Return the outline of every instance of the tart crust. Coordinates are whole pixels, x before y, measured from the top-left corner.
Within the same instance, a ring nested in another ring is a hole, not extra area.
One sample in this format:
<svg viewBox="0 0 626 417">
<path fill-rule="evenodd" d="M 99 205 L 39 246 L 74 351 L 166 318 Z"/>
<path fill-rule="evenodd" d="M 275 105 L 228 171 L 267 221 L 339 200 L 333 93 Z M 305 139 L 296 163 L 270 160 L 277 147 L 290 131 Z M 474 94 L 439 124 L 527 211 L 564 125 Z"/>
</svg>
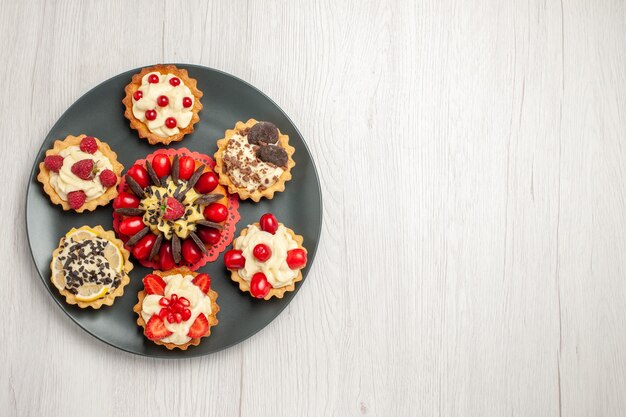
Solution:
<svg viewBox="0 0 626 417">
<path fill-rule="evenodd" d="M 221 308 L 217 305 L 216 300 L 218 296 L 217 292 L 210 289 L 207 295 L 211 301 L 211 314 L 207 317 L 209 325 L 207 332 L 205 335 L 199 338 L 193 338 L 187 343 L 180 345 L 172 343 L 166 343 L 159 340 L 151 341 L 159 345 L 165 346 L 169 350 L 177 349 L 186 350 L 190 346 L 198 346 L 202 338 L 210 336 L 211 332 L 211 327 L 218 324 L 217 314 Z M 145 329 L 146 323 L 141 314 L 142 307 L 145 296 L 147 295 L 144 289 L 138 293 L 138 301 L 132 309 L 138 314 L 137 324 L 143 328 L 145 336 Z M 177 274 L 197 276 L 199 273 L 192 271 L 187 268 L 174 268 L 167 271 L 153 271 L 152 273 L 161 277 L 164 277 Z"/>
<path fill-rule="evenodd" d="M 105 206 L 118 195 L 117 186 L 120 181 L 121 174 L 124 168 L 122 164 L 118 162 L 116 153 L 110 147 L 107 143 L 101 141 L 97 138 L 95 138 L 99 150 L 111 163 L 114 172 L 117 178 L 116 184 L 108 188 L 102 195 L 95 199 L 90 201 L 86 201 L 79 209 L 74 210 L 79 213 L 86 211 L 92 211 L 99 206 Z M 40 170 L 37 179 L 43 186 L 46 193 L 54 204 L 61 205 L 65 211 L 73 210 L 67 201 L 62 199 L 50 183 L 50 171 L 45 167 L 45 163 L 42 162 L 38 165 Z M 46 151 L 45 156 L 58 155 L 62 150 L 72 146 L 78 146 L 83 138 L 88 135 L 82 134 L 78 136 L 69 135 L 63 140 L 55 140 L 53 148 Z"/>
<path fill-rule="evenodd" d="M 302 273 L 300 268 L 297 275 L 288 285 L 278 288 L 272 287 L 269 292 L 264 298 L 264 300 L 268 300 L 273 297 L 282 298 L 286 292 L 290 292 L 295 290 L 295 283 L 302 280 Z M 239 284 L 239 289 L 244 292 L 248 292 L 252 295 L 250 291 L 250 283 L 247 281 L 239 274 L 237 269 L 229 269 L 231 273 L 231 280 Z M 285 226 L 285 228 L 298 245 L 298 247 L 308 253 L 306 249 L 303 246 L 303 237 L 294 233 L 293 230 Z M 233 241 L 233 248 L 234 248 L 237 240 L 240 237 L 246 236 L 248 232 L 247 226 L 241 233 L 239 237 Z M 260 228 L 259 222 L 252 224 Z"/>
<path fill-rule="evenodd" d="M 112 292 L 103 297 L 90 302 L 80 301 L 76 299 L 75 295 L 66 289 L 59 290 L 60 294 L 64 296 L 68 304 L 76 305 L 81 308 L 88 308 L 98 309 L 104 305 L 111 306 L 114 302 L 114 298 L 124 295 L 124 287 L 130 282 L 129 273 L 134 267 L 129 258 L 130 252 L 124 248 L 123 242 L 115 237 L 114 232 L 105 230 L 99 225 L 94 227 L 86 226 L 82 226 L 79 228 L 72 228 L 67 234 L 80 230 L 93 231 L 99 237 L 109 241 L 116 245 L 122 254 L 124 260 L 123 275 L 119 286 Z M 65 236 L 59 242 L 59 246 L 53 251 L 52 258 L 50 265 L 52 271 L 54 261 L 59 255 L 61 251 L 60 245 Z"/>
<path fill-rule="evenodd" d="M 236 134 L 240 134 L 255 125 L 258 121 L 254 119 L 250 119 L 245 123 L 238 121 L 233 129 L 225 130 L 225 137 L 217 141 L 218 148 L 214 156 L 216 162 L 215 171 L 218 175 L 220 184 L 227 186 L 228 190 L 231 194 L 237 193 L 242 201 L 249 198 L 258 203 L 262 197 L 269 199 L 273 199 L 275 193 L 284 191 L 286 182 L 292 178 L 291 169 L 296 165 L 292 157 L 296 149 L 289 145 L 289 137 L 279 131 L 278 142 L 283 149 L 287 152 L 288 158 L 287 167 L 275 183 L 262 191 L 256 190 L 251 193 L 246 188 L 240 187 L 233 183 L 227 172 L 225 172 L 225 166 L 223 160 L 223 154 L 231 138 Z"/>
<path fill-rule="evenodd" d="M 163 65 L 159 64 L 154 66 L 144 68 L 137 74 L 133 75 L 131 82 L 125 88 L 126 95 L 122 101 L 125 107 L 124 115 L 130 122 L 130 127 L 137 131 L 140 138 L 147 139 L 150 144 L 162 144 L 166 145 L 175 142 L 181 141 L 185 135 L 194 132 L 194 126 L 200 119 L 198 115 L 203 106 L 199 99 L 204 95 L 197 87 L 197 81 L 189 77 L 188 72 L 184 69 L 180 69 L 173 65 Z M 155 134 L 150 131 L 146 124 L 135 118 L 132 109 L 132 97 L 135 91 L 137 91 L 141 85 L 143 77 L 147 74 L 154 71 L 162 73 L 168 73 L 176 75 L 190 90 L 194 97 L 194 104 L 191 110 L 193 114 L 190 122 L 188 126 L 179 130 L 178 134 L 167 137 L 162 137 Z"/>
</svg>

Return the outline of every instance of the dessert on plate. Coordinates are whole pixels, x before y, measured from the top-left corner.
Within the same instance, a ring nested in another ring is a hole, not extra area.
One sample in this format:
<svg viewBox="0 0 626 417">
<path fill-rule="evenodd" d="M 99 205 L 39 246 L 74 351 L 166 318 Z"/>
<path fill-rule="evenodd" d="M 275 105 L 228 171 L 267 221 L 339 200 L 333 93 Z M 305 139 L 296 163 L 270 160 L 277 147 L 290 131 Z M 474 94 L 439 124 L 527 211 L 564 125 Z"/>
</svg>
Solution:
<svg viewBox="0 0 626 417">
<path fill-rule="evenodd" d="M 193 272 L 186 268 L 176 268 L 166 272 L 156 271 L 143 277 L 144 289 L 138 293 L 138 302 L 133 309 L 138 315 L 137 324 L 143 328 L 145 336 L 158 345 L 162 345 L 171 350 L 177 348 L 185 351 L 190 345 L 198 345 L 203 337 L 208 337 L 211 332 L 211 327 L 217 325 L 218 321 L 216 315 L 220 309 L 216 302 L 218 294 L 210 288 L 211 280 L 207 274 Z"/>
<path fill-rule="evenodd" d="M 77 229 L 73 228 L 61 238 L 58 247 L 54 250 L 50 266 L 51 270 L 51 282 L 65 298 L 67 303 L 77 305 L 81 308 L 91 308 L 98 309 L 103 305 L 112 305 L 116 297 L 123 295 L 125 286 L 130 282 L 128 273 L 134 268 L 129 259 L 129 253 L 123 246 L 123 242 L 117 239 L 112 231 L 106 231 L 100 226 L 91 227 L 83 226 Z"/>
<path fill-rule="evenodd" d="M 216 169 L 221 184 L 227 187 L 230 193 L 237 193 L 241 199 L 251 199 L 256 202 L 264 197 L 272 200 L 274 193 L 284 191 L 286 182 L 292 178 L 291 169 L 296 165 L 292 157 L 295 150 L 289 143 L 289 137 L 281 133 L 273 123 L 265 121 L 258 121 L 251 119 L 245 123 L 238 121 L 234 129 L 225 131 L 225 137 L 217 141 L 218 149 L 214 155 L 216 163 Z"/>
<path fill-rule="evenodd" d="M 45 158 L 39 165 L 40 170 L 37 178 L 54 204 L 61 205 L 64 210 L 73 210 L 80 213 L 86 210 L 91 211 L 100 206 L 106 205 L 118 195 L 116 186 L 119 181 L 123 166 L 118 162 L 116 153 L 105 143 L 94 137 L 82 134 L 78 136 L 68 136 L 63 140 L 56 140 L 52 149 L 47 150 Z"/>
<path fill-rule="evenodd" d="M 173 65 L 157 65 L 152 67 L 144 68 L 137 74 L 133 75 L 131 82 L 126 86 L 123 102 L 125 106 L 125 117 L 129 119 L 131 128 L 137 130 L 139 137 L 147 139 L 150 144 L 167 144 L 177 141 L 181 141 L 185 135 L 194 131 L 194 126 L 199 120 L 198 113 L 203 107 L 200 101 L 203 94 L 197 87 L 197 81 L 189 77 L 186 69 L 180 69 Z"/>
<path fill-rule="evenodd" d="M 184 149 L 160 150 L 137 162 L 129 169 L 119 185 L 119 195 L 114 201 L 114 230 L 143 266 L 166 271 L 182 265 L 194 270 L 210 261 L 214 261 L 232 240 L 236 223 L 239 218 L 237 210 L 238 202 L 235 196 L 230 196 L 220 184 L 213 170 L 214 164 L 210 157 Z"/>
<path fill-rule="evenodd" d="M 268 300 L 272 297 L 282 298 L 286 292 L 295 290 L 295 283 L 302 280 L 301 269 L 305 267 L 307 262 L 307 251 L 303 246 L 303 238 L 279 222 L 273 214 L 267 213 L 261 217 L 259 222 L 250 225 L 241 232 L 240 236 L 233 241 L 233 248 L 225 253 L 224 258 L 225 267 L 231 271 L 231 279 L 238 283 L 241 291 L 250 293 L 253 297 Z"/>
</svg>

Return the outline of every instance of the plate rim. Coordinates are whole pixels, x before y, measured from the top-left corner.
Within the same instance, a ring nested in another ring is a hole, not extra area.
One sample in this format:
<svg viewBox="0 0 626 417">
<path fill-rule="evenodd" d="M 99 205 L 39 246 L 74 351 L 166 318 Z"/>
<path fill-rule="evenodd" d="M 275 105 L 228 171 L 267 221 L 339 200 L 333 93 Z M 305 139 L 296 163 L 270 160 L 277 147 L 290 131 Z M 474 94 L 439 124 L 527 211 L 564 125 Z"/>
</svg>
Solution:
<svg viewBox="0 0 626 417">
<path fill-rule="evenodd" d="M 249 339 L 265 328 L 280 316 L 293 299 L 281 306 L 275 316 L 268 323 L 240 339 L 212 351 L 195 354 L 195 351 L 186 356 L 172 355 L 170 351 L 162 352 L 164 354 L 154 355 L 132 351 L 109 342 L 85 327 L 70 314 L 62 300 L 58 299 L 52 291 L 37 265 L 31 243 L 28 222 L 28 203 L 32 184 L 39 166 L 37 162 L 38 158 L 44 150 L 46 139 L 57 126 L 66 114 L 80 101 L 94 90 L 106 83 L 126 73 L 136 73 L 142 69 L 153 65 L 143 66 L 118 73 L 97 84 L 82 94 L 59 116 L 54 124 L 49 128 L 33 161 L 33 166 L 29 175 L 25 194 L 24 215 L 24 230 L 32 263 L 43 285 L 61 311 L 75 324 L 85 332 L 100 341 L 120 351 L 141 357 L 170 360 L 194 359 L 211 355 L 233 347 Z M 320 176 L 315 161 L 303 135 L 288 114 L 270 97 L 257 87 L 239 77 L 218 69 L 198 64 L 174 63 L 165 63 L 161 65 L 173 65 L 183 67 L 190 67 L 214 72 L 233 79 L 252 89 L 265 98 L 277 108 L 289 122 L 300 137 L 311 161 L 316 180 L 318 190 L 320 207 L 319 214 L 319 226 L 317 232 L 318 238 L 312 250 L 312 260 L 316 257 L 320 242 L 322 238 L 324 205 Z M 301 282 L 294 291 L 294 298 L 306 280 L 314 263 L 313 261 L 309 267 Z"/>
</svg>

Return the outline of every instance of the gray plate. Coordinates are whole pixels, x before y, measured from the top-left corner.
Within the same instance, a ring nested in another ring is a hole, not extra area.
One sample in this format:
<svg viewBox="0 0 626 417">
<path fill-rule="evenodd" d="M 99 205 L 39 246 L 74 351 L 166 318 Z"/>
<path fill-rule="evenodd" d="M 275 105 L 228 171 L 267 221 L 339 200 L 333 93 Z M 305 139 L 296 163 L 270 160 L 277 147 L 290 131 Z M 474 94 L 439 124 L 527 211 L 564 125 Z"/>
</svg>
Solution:
<svg viewBox="0 0 626 417">
<path fill-rule="evenodd" d="M 66 111 L 48 134 L 34 162 L 28 185 L 26 207 L 26 228 L 32 256 L 43 283 L 62 310 L 87 332 L 106 343 L 128 352 L 146 356 L 170 358 L 186 358 L 204 355 L 221 350 L 245 340 L 269 324 L 291 301 L 304 282 L 296 283 L 296 291 L 287 293 L 283 299 L 257 300 L 240 291 L 224 267 L 222 256 L 198 270 L 207 273 L 212 277 L 212 287 L 219 295 L 217 300 L 221 310 L 218 314 L 219 324 L 212 329 L 211 336 L 186 351 L 170 351 L 147 340 L 136 323 L 136 314 L 131 310 L 137 299 L 137 293 L 142 287 L 141 278 L 150 271 L 136 262 L 124 295 L 116 299 L 114 305 L 97 310 L 83 309 L 67 304 L 49 281 L 51 255 L 59 240 L 71 227 L 102 225 L 105 229 L 112 230 L 112 210 L 111 205 L 86 213 L 64 212 L 60 206 L 53 205 L 37 181 L 38 165 L 47 149 L 51 148 L 54 140 L 83 133 L 95 136 L 107 142 L 118 155 L 119 160 L 127 169 L 136 160 L 144 157 L 159 148 L 139 139 L 135 131 L 130 129 L 128 120 L 123 116 L 124 108 L 121 102 L 125 86 L 140 69 L 135 69 L 119 75 L 104 82 L 85 94 Z M 285 192 L 277 193 L 272 200 L 264 199 L 260 202 L 240 201 L 239 211 L 241 216 L 235 236 L 247 225 L 257 221 L 263 213 L 272 212 L 284 224 L 303 236 L 305 246 L 308 250 L 308 266 L 302 271 L 305 279 L 313 262 L 320 237 L 322 218 L 322 201 L 319 181 L 313 160 L 300 133 L 284 112 L 268 97 L 251 85 L 231 75 L 206 67 L 176 64 L 178 67 L 187 69 L 191 77 L 197 79 L 199 89 L 203 91 L 201 119 L 195 126 L 195 132 L 171 147 L 178 148 L 183 147 L 212 156 L 216 150 L 216 141 L 239 120 L 245 121 L 252 118 L 271 121 L 290 137 L 290 143 L 296 150 L 294 157 L 296 165 L 292 170 L 293 179 L 287 183 Z"/>
</svg>

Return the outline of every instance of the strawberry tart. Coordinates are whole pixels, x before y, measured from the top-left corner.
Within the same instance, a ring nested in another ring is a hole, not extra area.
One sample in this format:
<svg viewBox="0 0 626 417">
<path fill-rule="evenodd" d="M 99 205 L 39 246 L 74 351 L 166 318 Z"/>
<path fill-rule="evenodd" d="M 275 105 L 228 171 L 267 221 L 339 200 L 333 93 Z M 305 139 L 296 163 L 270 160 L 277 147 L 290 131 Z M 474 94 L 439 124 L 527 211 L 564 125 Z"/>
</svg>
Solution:
<svg viewBox="0 0 626 417">
<path fill-rule="evenodd" d="M 261 217 L 259 222 L 248 226 L 233 243 L 233 249 L 226 252 L 224 256 L 225 266 L 231 271 L 231 279 L 238 283 L 241 291 L 250 293 L 253 297 L 268 300 L 273 297 L 282 298 L 286 292 L 295 290 L 295 283 L 302 280 L 301 269 L 305 267 L 307 262 L 307 250 L 302 246 L 303 238 L 279 222 L 273 214 L 267 213 Z"/>
<path fill-rule="evenodd" d="M 126 87 L 123 102 L 125 106 L 125 117 L 129 119 L 131 128 L 137 130 L 139 137 L 147 139 L 150 144 L 167 144 L 177 141 L 181 141 L 185 135 L 194 131 L 194 126 L 199 120 L 198 112 L 203 108 L 200 99 L 203 94 L 197 87 L 197 81 L 189 77 L 186 70 L 180 69 L 173 65 L 158 65 L 143 69 L 140 73 L 134 75 L 131 82 Z"/>
<path fill-rule="evenodd" d="M 39 165 L 40 170 L 37 178 L 54 204 L 61 205 L 64 210 L 73 210 L 80 213 L 86 210 L 91 211 L 100 206 L 106 205 L 119 194 L 116 187 L 119 181 L 123 167 L 117 160 L 117 156 L 107 144 L 94 137 L 85 135 L 73 136 L 69 135 L 63 140 L 55 141 L 53 148 L 47 151 L 44 159 Z"/>
<path fill-rule="evenodd" d="M 185 268 L 176 268 L 167 272 L 157 271 L 147 275 L 143 279 L 144 289 L 138 293 L 138 302 L 133 309 L 138 315 L 137 324 L 144 328 L 144 335 L 150 340 L 171 350 L 176 349 L 186 350 L 189 346 L 198 345 L 203 337 L 208 337 L 211 332 L 211 327 L 217 325 L 218 321 L 216 315 L 220 309 L 216 302 L 218 294 L 210 288 L 211 280 L 207 274 L 193 272 Z"/>
</svg>

